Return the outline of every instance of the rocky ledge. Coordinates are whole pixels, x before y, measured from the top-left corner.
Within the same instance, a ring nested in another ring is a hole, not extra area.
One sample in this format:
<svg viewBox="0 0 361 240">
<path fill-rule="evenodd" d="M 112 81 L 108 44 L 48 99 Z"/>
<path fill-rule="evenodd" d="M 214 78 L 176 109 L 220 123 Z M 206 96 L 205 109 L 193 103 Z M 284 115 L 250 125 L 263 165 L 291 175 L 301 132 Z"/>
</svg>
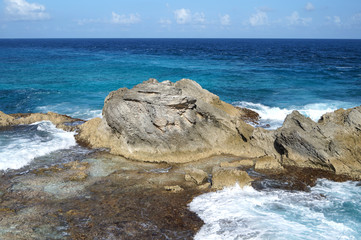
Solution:
<svg viewBox="0 0 361 240">
<path fill-rule="evenodd" d="M 86 122 L 80 119 L 75 119 L 68 116 L 52 112 L 44 113 L 26 113 L 6 114 L 0 111 L 0 127 L 8 127 L 16 125 L 27 124 L 32 124 L 36 122 L 43 121 L 50 121 L 57 127 L 62 129 L 66 131 L 73 131 L 76 129 L 76 125 Z"/>
<path fill-rule="evenodd" d="M 295 111 L 287 117 L 282 127 L 273 131 L 269 131 L 262 128 L 255 128 L 244 121 L 256 123 L 260 117 L 252 111 L 235 107 L 220 100 L 219 97 L 202 88 L 198 83 L 188 79 L 183 79 L 175 83 L 169 81 L 159 82 L 153 78 L 130 89 L 122 88 L 112 92 L 105 99 L 102 119 L 98 118 L 89 121 L 80 127 L 80 132 L 76 137 L 79 142 L 94 148 L 108 148 L 112 154 L 123 156 L 130 159 L 152 162 L 183 163 L 195 161 L 216 155 L 233 155 L 253 162 L 256 169 L 260 171 L 285 172 L 285 168 L 295 167 L 324 170 L 337 175 L 344 175 L 351 179 L 361 180 L 361 107 L 345 110 L 341 109 L 334 112 L 325 114 L 317 123 Z"/>
</svg>

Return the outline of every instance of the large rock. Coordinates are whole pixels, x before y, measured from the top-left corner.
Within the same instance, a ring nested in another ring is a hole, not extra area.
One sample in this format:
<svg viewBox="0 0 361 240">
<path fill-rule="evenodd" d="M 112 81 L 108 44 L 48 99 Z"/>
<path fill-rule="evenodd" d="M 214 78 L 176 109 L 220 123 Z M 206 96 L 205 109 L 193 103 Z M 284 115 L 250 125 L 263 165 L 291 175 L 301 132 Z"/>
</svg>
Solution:
<svg viewBox="0 0 361 240">
<path fill-rule="evenodd" d="M 346 110 L 340 109 L 334 112 L 323 115 L 318 123 L 317 123 L 295 111 L 287 117 L 282 127 L 275 132 L 275 140 L 274 145 L 275 149 L 281 156 L 283 166 L 289 166 L 308 167 L 322 169 L 332 171 L 337 174 L 350 176 L 355 179 L 361 179 L 361 106 Z"/>
<path fill-rule="evenodd" d="M 130 89 L 122 88 L 110 93 L 105 100 L 103 111 L 103 119 L 96 119 L 89 122 L 82 127 L 80 133 L 77 137 L 78 141 L 82 142 L 96 148 L 109 148 L 111 153 L 124 156 L 133 159 L 155 162 L 187 162 L 215 155 L 228 154 L 239 156 L 247 155 L 253 157 L 259 156 L 262 152 L 248 144 L 254 128 L 242 121 L 242 111 L 220 100 L 219 97 L 207 91 L 194 81 L 186 79 L 173 83 L 169 81 L 159 82 L 153 78 Z"/>
<path fill-rule="evenodd" d="M 257 121 L 258 116 L 243 109 L 236 108 L 231 105 L 221 101 L 217 96 L 203 89 L 196 82 L 186 79 L 173 83 L 168 81 L 159 82 L 153 78 L 130 89 L 122 88 L 109 94 L 105 100 L 102 119 L 98 118 L 89 121 L 80 127 L 80 132 L 76 137 L 78 141 L 95 148 L 109 148 L 111 153 L 124 156 L 128 158 L 153 162 L 188 162 L 216 155 L 229 154 L 256 161 L 256 171 L 284 172 L 284 168 L 293 167 L 310 168 L 324 170 L 349 177 L 353 179 L 361 179 L 361 107 L 345 110 L 341 109 L 324 115 L 321 120 L 317 123 L 295 111 L 287 117 L 282 127 L 274 131 L 270 131 L 260 128 L 254 128 L 243 121 Z M 4 123 L 12 120 L 2 117 Z"/>
</svg>

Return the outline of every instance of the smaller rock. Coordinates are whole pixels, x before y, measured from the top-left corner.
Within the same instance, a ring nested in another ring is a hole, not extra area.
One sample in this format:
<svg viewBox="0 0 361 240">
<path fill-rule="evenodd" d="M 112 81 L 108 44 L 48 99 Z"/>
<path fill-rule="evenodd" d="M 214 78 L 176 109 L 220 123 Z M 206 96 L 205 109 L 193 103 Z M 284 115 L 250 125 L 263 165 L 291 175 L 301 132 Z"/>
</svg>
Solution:
<svg viewBox="0 0 361 240">
<path fill-rule="evenodd" d="M 175 186 L 164 186 L 164 189 L 167 191 L 175 193 L 183 191 L 184 189 L 178 185 L 173 185 Z"/>
<path fill-rule="evenodd" d="M 0 126 L 7 126 L 11 125 L 15 118 L 2 112 L 1 110 L 0 113 Z"/>
<path fill-rule="evenodd" d="M 237 183 L 242 187 L 249 185 L 253 180 L 250 177 L 245 171 L 237 169 L 238 168 L 226 168 L 214 167 L 212 171 L 212 188 L 217 189 L 222 189 L 225 187 L 233 186 Z"/>
<path fill-rule="evenodd" d="M 260 117 L 258 113 L 250 109 L 238 107 L 235 107 L 240 110 L 242 114 L 241 119 L 246 122 L 251 123 L 258 125 L 259 123 Z"/>
<path fill-rule="evenodd" d="M 259 172 L 270 172 L 279 173 L 284 171 L 285 170 L 278 160 L 270 156 L 266 156 L 256 159 L 255 170 Z"/>
<path fill-rule="evenodd" d="M 197 187 L 199 190 L 205 190 L 210 188 L 211 186 L 211 185 L 208 181 L 207 183 L 200 185 Z"/>
<path fill-rule="evenodd" d="M 187 169 L 185 176 L 185 180 L 190 182 L 194 182 L 195 184 L 200 185 L 205 182 L 206 182 L 208 178 L 208 174 L 202 170 L 193 168 L 188 170 Z"/>
<path fill-rule="evenodd" d="M 51 121 L 58 128 L 62 129 L 66 131 L 76 131 L 74 130 L 78 128 L 76 127 L 78 126 L 70 124 L 76 122 L 83 123 L 84 121 L 80 119 L 75 119 L 70 117 L 66 115 L 63 115 L 51 112 L 45 113 L 26 113 L 6 114 L 0 111 L 0 127 L 26 124 L 30 124 L 41 121 Z"/>
<path fill-rule="evenodd" d="M 254 162 L 255 161 L 251 160 L 243 159 L 245 160 L 241 160 L 230 162 L 224 162 L 220 163 L 220 167 L 226 168 L 229 167 L 242 167 L 249 168 L 254 166 Z"/>
</svg>

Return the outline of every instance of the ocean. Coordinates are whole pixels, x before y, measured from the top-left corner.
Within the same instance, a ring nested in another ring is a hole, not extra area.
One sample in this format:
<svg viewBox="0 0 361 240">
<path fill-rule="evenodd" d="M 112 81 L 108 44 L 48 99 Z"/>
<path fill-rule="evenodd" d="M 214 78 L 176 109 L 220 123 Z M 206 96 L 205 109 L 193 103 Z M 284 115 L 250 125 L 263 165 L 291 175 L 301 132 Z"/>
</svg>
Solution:
<svg viewBox="0 0 361 240">
<path fill-rule="evenodd" d="M 316 121 L 324 113 L 338 109 L 354 107 L 361 104 L 361 40 L 261 39 L 0 39 L 0 111 L 11 113 L 46 112 L 51 111 L 84 119 L 100 117 L 104 99 L 110 91 L 123 87 L 129 88 L 150 78 L 155 78 L 160 81 L 169 80 L 174 82 L 184 78 L 195 80 L 204 88 L 216 94 L 223 100 L 234 105 L 253 109 L 261 115 L 261 125 L 269 124 L 269 129 L 275 129 L 281 126 L 286 115 L 296 110 Z M 361 189 L 355 182 L 335 183 L 321 179 L 308 193 L 276 190 L 259 191 L 252 188 L 241 189 L 237 187 L 197 197 L 190 206 L 206 223 L 195 239 L 291 239 L 361 239 L 360 199 Z M 79 152 L 86 151 L 75 143 L 73 134 L 57 129 L 48 121 L 0 131 L 0 170 L 17 169 L 28 165 L 52 163 L 65 158 L 79 157 Z"/>
</svg>

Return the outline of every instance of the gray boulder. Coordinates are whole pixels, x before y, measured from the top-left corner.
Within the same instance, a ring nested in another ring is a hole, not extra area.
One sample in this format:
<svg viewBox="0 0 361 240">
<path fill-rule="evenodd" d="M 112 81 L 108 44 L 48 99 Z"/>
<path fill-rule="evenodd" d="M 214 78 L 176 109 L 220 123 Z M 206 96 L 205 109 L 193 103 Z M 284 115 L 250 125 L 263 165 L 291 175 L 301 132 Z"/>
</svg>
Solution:
<svg viewBox="0 0 361 240">
<path fill-rule="evenodd" d="M 271 133 L 266 134 L 269 138 L 262 138 L 268 140 L 266 149 L 268 150 L 269 155 L 273 156 L 281 162 L 283 166 L 291 166 L 327 170 L 340 175 L 345 175 L 354 179 L 361 179 L 361 106 L 345 110 L 341 109 L 334 112 L 323 115 L 317 123 L 295 111 L 288 115 L 282 127 Z M 255 130 L 253 140 L 255 145 L 262 145 L 262 140 L 258 131 Z M 273 142 L 274 151 L 272 152 L 269 147 L 270 138 L 274 137 L 274 144 Z"/>
<path fill-rule="evenodd" d="M 259 156 L 260 152 L 250 146 L 249 141 L 254 128 L 242 121 L 243 111 L 234 107 L 220 100 L 219 97 L 202 88 L 199 84 L 191 80 L 186 79 L 173 83 L 169 81 L 159 82 L 153 78 L 130 89 L 122 88 L 109 94 L 105 100 L 102 120 L 97 119 L 90 121 L 82 127 L 81 131 L 76 139 L 93 147 L 105 147 L 110 149 L 111 153 L 121 155 L 133 159 L 155 162 L 187 162 L 211 156 L 211 155 L 230 154 L 238 156 Z"/>
</svg>

